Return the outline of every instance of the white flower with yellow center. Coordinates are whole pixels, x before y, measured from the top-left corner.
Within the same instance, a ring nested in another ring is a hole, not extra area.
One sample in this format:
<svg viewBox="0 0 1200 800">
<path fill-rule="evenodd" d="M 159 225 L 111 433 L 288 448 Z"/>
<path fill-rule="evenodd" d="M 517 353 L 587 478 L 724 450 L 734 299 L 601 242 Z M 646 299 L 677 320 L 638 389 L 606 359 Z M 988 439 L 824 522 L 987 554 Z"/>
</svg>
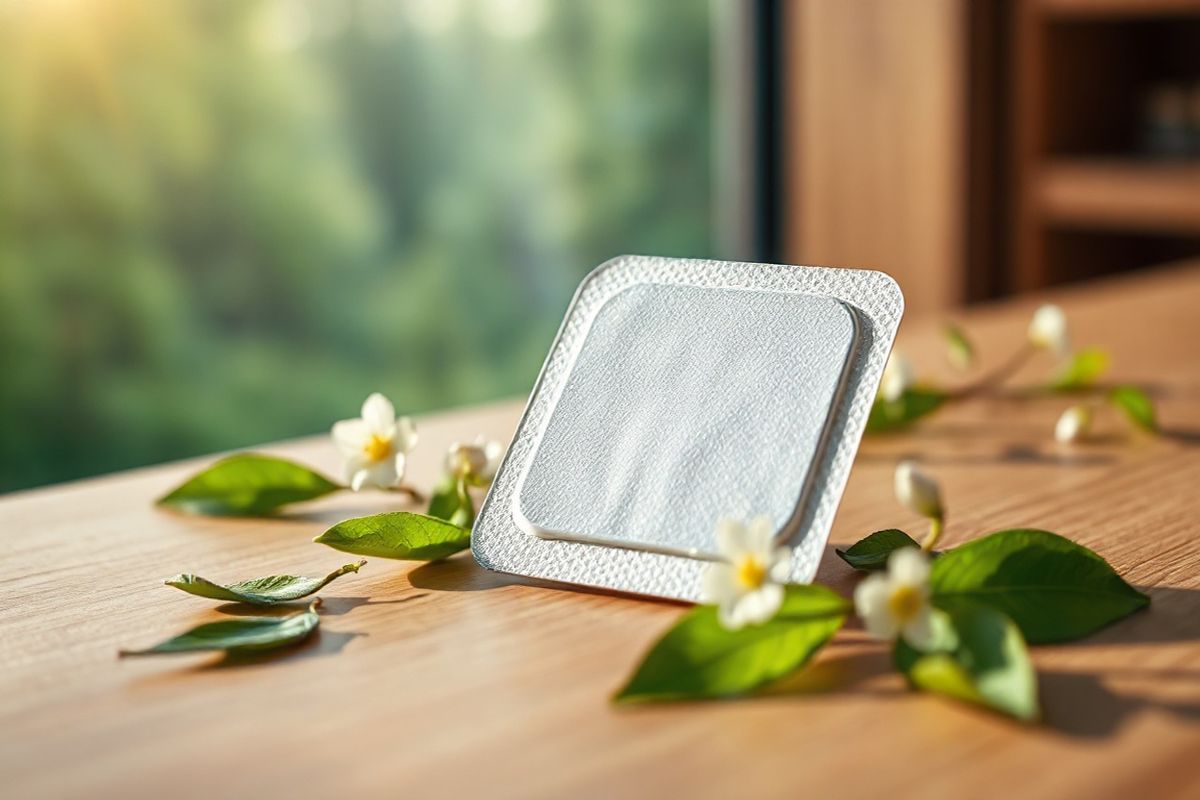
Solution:
<svg viewBox="0 0 1200 800">
<path fill-rule="evenodd" d="M 505 451 L 504 445 L 497 441 L 489 441 L 480 436 L 472 443 L 457 442 L 451 445 L 447 452 L 445 463 L 446 472 L 456 478 L 461 478 L 472 485 L 483 486 L 490 484 L 494 478 Z"/>
<path fill-rule="evenodd" d="M 759 624 L 770 619 L 783 603 L 784 591 L 782 583 L 786 581 L 790 570 L 790 550 L 774 542 L 774 529 L 769 518 L 760 515 L 747 524 L 731 519 L 720 519 L 716 528 L 718 550 L 722 560 L 710 565 L 705 573 L 703 590 L 704 602 L 717 605 L 719 622 L 727 629 L 736 630 L 748 624 Z"/>
<path fill-rule="evenodd" d="M 331 433 L 334 441 L 345 461 L 345 473 L 352 489 L 357 492 L 367 484 L 388 490 L 397 485 L 403 477 L 406 465 L 406 455 L 417 442 L 415 425 L 406 417 L 397 418 L 392 402 L 380 393 L 372 393 L 363 404 L 360 418 L 339 421 L 333 425 Z"/>
<path fill-rule="evenodd" d="M 898 401 L 912 384 L 913 380 L 913 370 L 910 361 L 899 351 L 893 350 L 889 357 L 882 375 L 879 392 L 883 399 L 889 403 Z"/>
<path fill-rule="evenodd" d="M 905 547 L 894 551 L 888 559 L 887 571 L 870 575 L 856 587 L 854 595 L 856 611 L 868 633 L 879 639 L 892 640 L 900 637 L 917 650 L 927 650 L 933 643 L 932 612 L 929 583 L 930 567 L 929 560 L 925 553 L 915 547 Z"/>
<path fill-rule="evenodd" d="M 1087 405 L 1075 405 L 1065 410 L 1056 422 L 1054 434 L 1057 441 L 1064 444 L 1075 442 L 1085 437 L 1089 432 L 1092 421 L 1092 411 Z"/>
<path fill-rule="evenodd" d="M 1028 330 L 1028 336 L 1031 343 L 1036 347 L 1047 350 L 1058 355 L 1066 355 L 1069 349 L 1068 327 L 1065 313 L 1059 306 L 1051 304 L 1044 304 L 1034 312 Z"/>
</svg>

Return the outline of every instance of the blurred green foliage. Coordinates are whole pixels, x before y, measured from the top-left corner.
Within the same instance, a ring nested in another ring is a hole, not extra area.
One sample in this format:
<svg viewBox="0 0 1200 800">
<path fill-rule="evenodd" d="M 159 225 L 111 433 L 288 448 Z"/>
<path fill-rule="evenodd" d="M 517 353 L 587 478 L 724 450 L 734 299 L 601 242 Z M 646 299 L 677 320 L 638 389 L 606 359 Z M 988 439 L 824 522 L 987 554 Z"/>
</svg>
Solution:
<svg viewBox="0 0 1200 800">
<path fill-rule="evenodd" d="M 535 0 L 48 0 L 0 3 L 0 367 L 0 491 L 325 430 L 333 420 L 353 415 L 369 391 L 383 390 L 405 413 L 527 392 L 576 282 L 594 265 L 623 251 L 702 256 L 711 252 L 710 25 L 708 4 L 694 0 L 542 2 Z"/>
</svg>

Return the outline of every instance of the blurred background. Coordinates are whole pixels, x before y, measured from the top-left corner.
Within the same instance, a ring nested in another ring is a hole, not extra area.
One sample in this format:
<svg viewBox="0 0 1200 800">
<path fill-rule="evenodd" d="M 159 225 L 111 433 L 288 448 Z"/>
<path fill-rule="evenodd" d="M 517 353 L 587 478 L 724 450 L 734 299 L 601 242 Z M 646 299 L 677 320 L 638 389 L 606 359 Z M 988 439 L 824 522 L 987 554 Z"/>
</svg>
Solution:
<svg viewBox="0 0 1200 800">
<path fill-rule="evenodd" d="M 0 0 L 0 492 L 326 430 L 379 389 L 407 414 L 527 393 L 579 278 L 605 259 L 623 252 L 874 267 L 896 275 L 917 314 L 1200 254 L 1200 0 L 176 0 Z"/>
</svg>

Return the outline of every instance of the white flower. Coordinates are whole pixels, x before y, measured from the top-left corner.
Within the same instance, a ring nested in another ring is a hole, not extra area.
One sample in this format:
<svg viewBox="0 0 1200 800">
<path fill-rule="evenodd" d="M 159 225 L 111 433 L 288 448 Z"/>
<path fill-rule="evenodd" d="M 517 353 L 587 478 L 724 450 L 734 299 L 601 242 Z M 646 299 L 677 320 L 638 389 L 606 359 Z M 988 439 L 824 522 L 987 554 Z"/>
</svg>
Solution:
<svg viewBox="0 0 1200 800">
<path fill-rule="evenodd" d="M 1087 405 L 1075 405 L 1065 410 L 1056 422 L 1054 434 L 1056 440 L 1061 443 L 1069 443 L 1077 441 L 1087 435 L 1092 421 L 1092 411 Z"/>
<path fill-rule="evenodd" d="M 939 486 L 934 479 L 919 469 L 913 461 L 906 460 L 897 465 L 894 480 L 895 494 L 900 503 L 931 520 L 940 520 L 945 516 Z"/>
<path fill-rule="evenodd" d="M 897 350 L 893 350 L 889 357 L 882 375 L 879 391 L 884 400 L 890 403 L 900 399 L 913 382 L 913 373 L 911 362 Z"/>
<path fill-rule="evenodd" d="M 458 442 L 451 445 L 446 454 L 445 465 L 446 472 L 452 476 L 464 478 L 468 483 L 480 486 L 490 484 L 495 475 L 505 451 L 504 445 L 497 441 L 488 441 L 479 435 L 473 444 Z"/>
<path fill-rule="evenodd" d="M 1045 349 L 1059 355 L 1064 355 L 1069 351 L 1068 330 L 1066 317 L 1059 305 L 1047 304 L 1038 308 L 1033 315 L 1028 330 L 1029 340 L 1037 347 Z"/>
<path fill-rule="evenodd" d="M 911 646 L 920 650 L 928 649 L 933 643 L 929 580 L 930 568 L 928 557 L 915 547 L 905 547 L 894 551 L 889 558 L 887 572 L 871 574 L 856 587 L 854 597 L 856 610 L 868 633 L 877 638 L 892 641 L 899 635 Z"/>
<path fill-rule="evenodd" d="M 726 629 L 737 630 L 748 624 L 757 624 L 769 620 L 782 604 L 784 596 L 782 582 L 786 581 L 790 570 L 790 552 L 787 547 L 775 546 L 773 527 L 769 518 L 760 515 L 745 525 L 739 521 L 723 519 L 718 522 L 716 530 L 718 549 L 723 560 L 710 565 L 704 579 L 704 602 L 719 605 L 719 621 Z"/>
<path fill-rule="evenodd" d="M 385 489 L 396 486 L 405 474 L 406 455 L 416 443 L 417 435 L 414 424 L 407 416 L 397 419 L 392 403 L 382 394 L 372 393 L 363 404 L 360 418 L 339 421 L 333 425 L 331 433 L 335 443 L 345 460 L 345 473 L 352 489 L 356 491 L 368 484 Z"/>
</svg>

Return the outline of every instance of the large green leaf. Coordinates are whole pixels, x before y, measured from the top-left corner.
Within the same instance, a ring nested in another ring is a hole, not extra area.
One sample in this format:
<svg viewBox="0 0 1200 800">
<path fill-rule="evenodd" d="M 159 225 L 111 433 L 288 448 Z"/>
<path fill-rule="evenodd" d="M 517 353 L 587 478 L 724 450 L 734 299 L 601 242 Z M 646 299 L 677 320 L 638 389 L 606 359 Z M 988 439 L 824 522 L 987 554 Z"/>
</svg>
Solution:
<svg viewBox="0 0 1200 800">
<path fill-rule="evenodd" d="M 896 400 L 890 402 L 881 397 L 877 397 L 871 409 L 866 427 L 867 433 L 881 433 L 900 430 L 908 426 L 917 420 L 935 411 L 948 399 L 949 395 L 944 391 L 930 387 L 910 387 Z"/>
<path fill-rule="evenodd" d="M 684 615 L 651 649 L 628 682 L 615 696 L 618 701 L 655 701 L 710 698 L 744 694 L 798 670 L 841 628 L 849 608 L 847 601 L 835 592 L 819 585 L 787 586 L 784 602 L 776 616 L 764 623 L 730 631 L 720 625 L 716 606 L 701 606 Z"/>
<path fill-rule="evenodd" d="M 1036 674 L 1030 661 L 1025 643 L 1017 626 L 1003 614 L 991 608 L 977 606 L 958 609 L 949 617 L 955 636 L 952 649 L 920 654 L 908 648 L 915 658 L 898 655 L 896 660 L 914 686 L 923 690 L 943 694 L 991 708 L 1024 721 L 1034 721 L 1039 715 Z"/>
<path fill-rule="evenodd" d="M 263 577 L 227 585 L 220 585 L 199 576 L 188 574 L 180 574 L 166 581 L 166 585 L 175 587 L 194 595 L 219 600 L 265 605 L 296 600 L 313 594 L 337 578 L 348 573 L 356 572 L 367 562 L 363 560 L 342 567 L 323 578 L 283 575 Z"/>
<path fill-rule="evenodd" d="M 252 516 L 268 515 L 286 504 L 315 499 L 344 488 L 309 468 L 285 459 L 251 453 L 243 453 L 227 457 L 195 475 L 158 500 L 158 504 L 175 507 L 191 513 L 215 515 Z"/>
<path fill-rule="evenodd" d="M 1072 391 L 1089 387 L 1107 370 L 1110 362 L 1107 352 L 1097 348 L 1087 348 L 1076 353 L 1072 358 L 1051 381 L 1051 388 L 1058 391 Z"/>
<path fill-rule="evenodd" d="M 837 555 L 857 570 L 872 571 L 884 569 L 892 552 L 905 547 L 920 547 L 919 543 L 902 530 L 896 529 L 887 529 L 872 533 L 845 550 L 836 550 Z"/>
<path fill-rule="evenodd" d="M 1040 530 L 1019 529 L 998 532 L 952 549 L 933 562 L 931 577 L 934 604 L 952 613 L 969 606 L 984 605 L 999 610 L 1013 620 L 1031 644 L 1078 639 L 1149 604 L 1149 598 L 1131 587 L 1097 554 L 1056 534 Z"/>
<path fill-rule="evenodd" d="M 119 654 L 124 657 L 218 650 L 236 654 L 268 650 L 298 643 L 310 635 L 319 626 L 318 601 L 313 602 L 307 610 L 284 617 L 259 617 L 228 620 L 200 625 L 180 635 L 143 650 L 122 650 Z"/>
<path fill-rule="evenodd" d="M 473 503 L 465 479 L 447 476 L 439 485 L 431 497 L 428 512 L 428 516 L 448 521 L 460 527 L 470 528 L 473 524 L 475 515 Z"/>
<path fill-rule="evenodd" d="M 1109 400 L 1131 420 L 1138 427 L 1149 432 L 1157 432 L 1158 428 L 1154 406 L 1148 395 L 1136 386 L 1126 385 L 1113 388 L 1109 394 Z"/>
<path fill-rule="evenodd" d="M 409 560 L 430 561 L 445 558 L 470 546 L 470 530 L 437 518 L 410 512 L 388 512 L 375 515 L 350 519 L 336 524 L 314 539 L 315 542 L 324 544 L 339 550 L 360 555 Z"/>
</svg>

